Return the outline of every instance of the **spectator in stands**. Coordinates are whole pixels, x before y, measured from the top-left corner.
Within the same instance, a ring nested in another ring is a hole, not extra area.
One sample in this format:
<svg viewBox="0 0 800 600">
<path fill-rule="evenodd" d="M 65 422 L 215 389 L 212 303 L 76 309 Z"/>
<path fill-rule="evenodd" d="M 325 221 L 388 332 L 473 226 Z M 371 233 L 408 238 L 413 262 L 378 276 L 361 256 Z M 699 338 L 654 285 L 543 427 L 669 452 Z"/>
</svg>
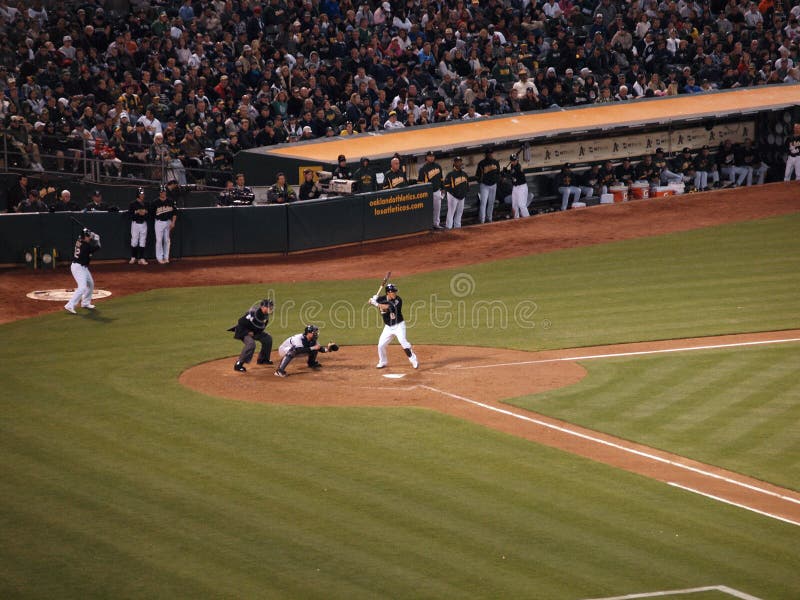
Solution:
<svg viewBox="0 0 800 600">
<path fill-rule="evenodd" d="M 103 196 L 100 192 L 100 190 L 96 190 L 92 192 L 92 196 L 89 200 L 89 203 L 84 207 L 83 212 L 107 212 L 112 208 L 103 201 Z"/>
<path fill-rule="evenodd" d="M 28 193 L 32 188 L 29 187 L 28 175 L 22 174 L 17 181 L 8 191 L 6 196 L 7 204 L 6 212 L 15 212 L 20 204 L 27 199 Z"/>
<path fill-rule="evenodd" d="M 322 194 L 321 188 L 317 181 L 314 180 L 314 172 L 310 169 L 304 169 L 304 180 L 299 189 L 299 200 L 310 200 L 319 198 Z"/>
<path fill-rule="evenodd" d="M 40 199 L 39 194 L 35 189 L 30 189 L 28 192 L 27 198 L 18 204 L 16 208 L 16 212 L 22 213 L 45 212 L 49 212 L 49 207 Z"/>
<path fill-rule="evenodd" d="M 282 172 L 278 172 L 276 183 L 268 190 L 268 202 L 273 203 L 282 204 L 296 201 L 297 199 L 295 192 L 292 188 L 286 181 L 286 175 Z"/>
<path fill-rule="evenodd" d="M 50 212 L 73 212 L 80 211 L 80 208 L 75 201 L 71 199 L 71 191 L 64 189 L 60 194 L 58 199 L 54 204 L 50 206 Z"/>
</svg>

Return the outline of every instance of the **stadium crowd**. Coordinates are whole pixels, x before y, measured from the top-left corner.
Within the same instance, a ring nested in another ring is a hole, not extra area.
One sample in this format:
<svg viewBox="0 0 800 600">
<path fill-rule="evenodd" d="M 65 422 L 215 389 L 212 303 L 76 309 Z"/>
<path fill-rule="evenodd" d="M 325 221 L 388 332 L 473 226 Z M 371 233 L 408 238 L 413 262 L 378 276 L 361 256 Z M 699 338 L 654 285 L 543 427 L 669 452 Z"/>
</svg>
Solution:
<svg viewBox="0 0 800 600">
<path fill-rule="evenodd" d="M 41 0 L 0 0 L 0 121 L 7 150 L 15 154 L 18 168 L 76 171 L 85 153 L 99 158 L 107 174 L 146 176 L 152 163 L 170 164 L 169 178 L 183 183 L 205 176 L 203 168 L 229 174 L 235 152 L 252 147 L 562 106 L 634 100 L 641 97 L 702 93 L 708 90 L 799 81 L 800 5 L 774 0 L 634 0 L 631 4 L 615 0 L 394 0 L 381 2 L 374 0 L 166 0 L 134 3 L 129 13 L 111 13 L 102 0 L 56 0 L 44 6 Z"/>
</svg>

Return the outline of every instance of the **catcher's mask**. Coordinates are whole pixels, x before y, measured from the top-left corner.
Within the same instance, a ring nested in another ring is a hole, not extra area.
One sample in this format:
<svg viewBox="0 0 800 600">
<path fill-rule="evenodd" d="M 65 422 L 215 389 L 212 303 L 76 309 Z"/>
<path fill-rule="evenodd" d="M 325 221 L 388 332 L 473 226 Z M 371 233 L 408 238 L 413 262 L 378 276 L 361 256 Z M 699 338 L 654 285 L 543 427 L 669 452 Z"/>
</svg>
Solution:
<svg viewBox="0 0 800 600">
<path fill-rule="evenodd" d="M 305 335 L 311 333 L 315 335 L 318 334 L 319 330 L 320 329 L 316 326 L 310 324 L 305 327 L 304 331 Z"/>
</svg>

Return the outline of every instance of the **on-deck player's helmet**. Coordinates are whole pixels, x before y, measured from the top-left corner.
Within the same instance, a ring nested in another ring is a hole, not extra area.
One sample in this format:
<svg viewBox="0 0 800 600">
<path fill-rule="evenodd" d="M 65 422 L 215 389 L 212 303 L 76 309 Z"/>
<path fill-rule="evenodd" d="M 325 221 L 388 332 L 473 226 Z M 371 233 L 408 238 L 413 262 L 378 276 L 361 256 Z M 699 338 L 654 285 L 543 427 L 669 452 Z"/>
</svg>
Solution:
<svg viewBox="0 0 800 600">
<path fill-rule="evenodd" d="M 308 334 L 311 333 L 316 335 L 319 331 L 319 328 L 314 325 L 310 324 L 306 326 L 304 330 L 304 334 Z"/>
<path fill-rule="evenodd" d="M 397 293 L 398 289 L 397 288 L 394 284 L 390 283 L 385 287 L 387 293 L 392 292 Z"/>
<path fill-rule="evenodd" d="M 137 191 L 137 196 L 143 196 L 145 193 L 145 191 L 143 187 L 139 187 Z"/>
</svg>

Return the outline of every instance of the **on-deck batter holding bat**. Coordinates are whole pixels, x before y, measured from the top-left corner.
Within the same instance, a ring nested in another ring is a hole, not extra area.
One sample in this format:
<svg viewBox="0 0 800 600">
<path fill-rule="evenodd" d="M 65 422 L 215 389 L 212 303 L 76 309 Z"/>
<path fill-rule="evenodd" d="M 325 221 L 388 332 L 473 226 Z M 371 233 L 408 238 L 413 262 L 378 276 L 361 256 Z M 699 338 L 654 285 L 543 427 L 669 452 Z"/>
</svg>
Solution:
<svg viewBox="0 0 800 600">
<path fill-rule="evenodd" d="M 414 369 L 418 368 L 418 361 L 411 344 L 406 338 L 406 325 L 402 312 L 402 300 L 397 293 L 397 287 L 389 282 L 386 286 L 386 294 L 382 296 L 376 295 L 370 298 L 369 302 L 380 309 L 384 325 L 378 344 L 378 352 L 379 360 L 375 368 L 380 369 L 386 367 L 388 363 L 386 348 L 393 337 L 397 338 Z M 386 279 L 381 287 L 385 284 Z"/>
</svg>

